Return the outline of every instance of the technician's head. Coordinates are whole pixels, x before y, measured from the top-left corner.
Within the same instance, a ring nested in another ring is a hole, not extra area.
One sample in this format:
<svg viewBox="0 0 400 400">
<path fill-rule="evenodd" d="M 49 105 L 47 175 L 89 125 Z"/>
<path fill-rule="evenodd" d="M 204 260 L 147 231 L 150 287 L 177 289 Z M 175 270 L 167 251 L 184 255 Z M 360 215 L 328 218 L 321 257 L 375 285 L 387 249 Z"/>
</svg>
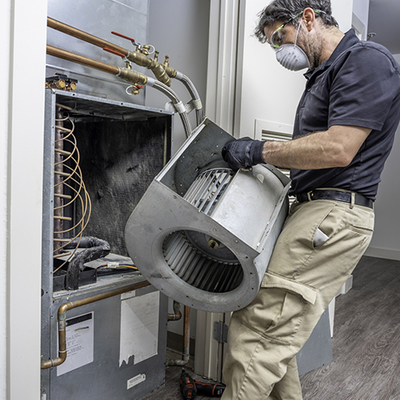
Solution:
<svg viewBox="0 0 400 400">
<path fill-rule="evenodd" d="M 255 32 L 258 39 L 263 43 L 268 42 L 275 51 L 277 59 L 285 68 L 295 71 L 307 68 L 315 68 L 323 62 L 323 53 L 326 35 L 330 30 L 337 27 L 337 21 L 332 17 L 331 4 L 330 0 L 273 0 L 259 15 L 259 22 Z"/>
</svg>

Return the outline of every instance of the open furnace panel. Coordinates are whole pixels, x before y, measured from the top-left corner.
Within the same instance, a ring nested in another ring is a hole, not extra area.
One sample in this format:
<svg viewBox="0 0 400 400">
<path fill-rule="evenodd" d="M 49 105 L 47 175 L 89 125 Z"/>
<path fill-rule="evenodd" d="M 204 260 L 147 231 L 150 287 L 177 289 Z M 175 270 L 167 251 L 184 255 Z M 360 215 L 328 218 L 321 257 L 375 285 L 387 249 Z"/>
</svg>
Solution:
<svg viewBox="0 0 400 400">
<path fill-rule="evenodd" d="M 46 90 L 43 222 L 42 328 L 42 361 L 54 359 L 58 353 L 58 309 L 65 303 L 82 300 L 134 285 L 143 286 L 144 278 L 135 270 L 124 243 L 124 230 L 127 219 L 153 179 L 161 170 L 171 155 L 172 113 L 137 105 L 55 90 Z M 139 399 L 163 384 L 165 372 L 167 317 L 167 299 L 150 285 L 136 290 L 78 307 L 67 312 L 66 325 L 67 359 L 60 365 L 42 370 L 42 392 L 47 400 L 102 398 Z M 89 261 L 80 269 L 74 289 L 67 286 L 66 277 L 71 261 L 82 249 L 78 249 L 81 236 L 94 237 L 109 244 L 110 254 L 94 261 Z"/>
</svg>

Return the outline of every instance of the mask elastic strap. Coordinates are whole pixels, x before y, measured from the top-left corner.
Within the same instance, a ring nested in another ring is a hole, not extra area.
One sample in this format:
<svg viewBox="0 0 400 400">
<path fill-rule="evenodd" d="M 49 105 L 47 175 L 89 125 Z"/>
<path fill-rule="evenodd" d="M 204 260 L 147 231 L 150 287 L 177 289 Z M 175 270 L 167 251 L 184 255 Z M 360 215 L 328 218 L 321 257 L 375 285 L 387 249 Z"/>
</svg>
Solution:
<svg viewBox="0 0 400 400">
<path fill-rule="evenodd" d="M 297 40 L 299 33 L 301 25 L 301 23 L 300 21 L 297 31 L 294 45 L 297 47 L 298 47 L 297 44 Z"/>
</svg>

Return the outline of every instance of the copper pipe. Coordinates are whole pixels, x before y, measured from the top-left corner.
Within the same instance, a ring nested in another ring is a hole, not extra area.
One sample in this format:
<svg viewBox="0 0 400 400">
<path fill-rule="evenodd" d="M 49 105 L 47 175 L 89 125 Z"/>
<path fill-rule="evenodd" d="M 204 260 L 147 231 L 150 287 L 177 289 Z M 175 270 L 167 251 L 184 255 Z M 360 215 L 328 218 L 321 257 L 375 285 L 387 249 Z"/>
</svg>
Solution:
<svg viewBox="0 0 400 400">
<path fill-rule="evenodd" d="M 60 197 L 66 199 L 72 199 L 72 196 L 63 194 L 54 194 L 55 197 Z"/>
<path fill-rule="evenodd" d="M 54 232 L 61 232 L 63 229 L 63 221 L 62 223 L 63 215 L 63 201 L 62 197 L 56 195 L 63 195 L 63 177 L 62 179 L 63 171 L 63 167 L 62 165 L 63 157 L 62 153 L 64 152 L 63 147 L 63 133 L 64 129 L 63 125 L 61 109 L 57 106 L 57 113 L 58 125 L 55 130 L 55 141 L 54 148 L 55 152 L 54 157 L 54 186 L 55 184 L 54 193 L 55 197 L 54 198 L 54 219 L 55 217 L 54 226 Z M 55 253 L 58 253 L 60 246 L 59 242 L 53 241 L 53 249 Z M 63 239 L 63 234 L 57 233 L 52 235 L 59 239 Z"/>
<path fill-rule="evenodd" d="M 184 306 L 184 335 L 183 360 L 186 364 L 189 360 L 190 337 L 190 307 L 186 306 Z"/>
<path fill-rule="evenodd" d="M 137 51 L 130 51 L 124 48 L 73 27 L 51 18 L 47 16 L 47 26 L 69 35 L 97 46 L 103 48 L 105 47 L 122 54 L 129 60 L 136 63 L 136 64 L 152 70 L 157 79 L 168 86 L 170 86 L 171 82 L 169 75 L 165 71 L 162 65 L 156 60 L 152 59 Z M 171 67 L 169 73 L 173 74 Z"/>
<path fill-rule="evenodd" d="M 62 126 L 60 126 L 56 125 L 55 128 L 69 133 L 70 131 L 71 133 L 71 129 L 65 128 Z"/>
<path fill-rule="evenodd" d="M 64 177 L 69 177 L 71 174 L 63 172 L 58 171 L 54 171 L 55 175 L 66 176 Z M 57 184 L 58 183 L 55 183 L 55 187 Z M 70 152 L 69 154 L 71 154 Z M 58 163 L 59 165 L 59 162 Z"/>
<path fill-rule="evenodd" d="M 59 345 L 58 357 L 41 362 L 41 369 L 46 369 L 60 365 L 65 361 L 67 357 L 66 334 L 66 311 L 79 307 L 111 297 L 127 292 L 145 287 L 150 285 L 149 281 L 145 281 L 137 283 L 121 288 L 115 289 L 111 291 L 82 299 L 66 303 L 60 306 L 58 312 Z"/>
<path fill-rule="evenodd" d="M 84 65 L 93 68 L 115 75 L 119 75 L 119 68 L 82 56 L 60 49 L 50 45 L 47 45 L 47 54 L 63 59 Z"/>
<path fill-rule="evenodd" d="M 70 255 L 71 254 L 73 253 L 69 252 L 64 252 L 66 253 L 61 253 L 53 256 L 54 259 L 59 258 Z"/>
<path fill-rule="evenodd" d="M 47 54 L 63 59 L 87 66 L 108 73 L 119 76 L 120 78 L 132 83 L 143 84 L 147 84 L 147 76 L 136 71 L 125 68 L 120 68 L 104 63 L 95 60 L 64 50 L 57 48 L 53 46 L 47 45 Z"/>
<path fill-rule="evenodd" d="M 68 156 L 72 154 L 71 152 L 55 148 L 57 149 L 54 150 L 58 153 L 63 154 L 61 155 L 66 155 Z"/>
<path fill-rule="evenodd" d="M 177 321 L 181 319 L 182 315 L 181 311 L 180 310 L 180 303 L 174 300 L 173 305 L 174 311 L 173 315 L 172 313 L 168 313 L 168 321 Z"/>
<path fill-rule="evenodd" d="M 184 306 L 184 320 L 183 351 L 182 358 L 181 360 L 175 359 L 167 359 L 166 365 L 171 366 L 182 366 L 186 365 L 189 361 L 190 357 L 190 307 L 186 306 Z"/>
<path fill-rule="evenodd" d="M 56 220 L 71 221 L 72 221 L 72 218 L 70 217 L 68 217 L 55 215 L 52 217 Z M 56 232 L 58 232 L 57 230 Z"/>
<path fill-rule="evenodd" d="M 114 44 L 78 29 L 68 25 L 47 16 L 47 26 L 54 29 L 87 42 L 102 48 L 104 47 L 108 47 L 119 52 L 124 54 L 125 56 L 128 54 L 128 50 Z"/>
</svg>

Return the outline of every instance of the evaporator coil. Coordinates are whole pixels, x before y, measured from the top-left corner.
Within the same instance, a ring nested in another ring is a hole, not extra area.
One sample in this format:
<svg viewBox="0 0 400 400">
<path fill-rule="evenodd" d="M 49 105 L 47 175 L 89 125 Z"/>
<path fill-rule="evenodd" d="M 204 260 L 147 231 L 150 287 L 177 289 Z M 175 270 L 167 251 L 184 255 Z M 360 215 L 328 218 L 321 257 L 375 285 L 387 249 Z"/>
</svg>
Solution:
<svg viewBox="0 0 400 400">
<path fill-rule="evenodd" d="M 206 119 L 174 156 L 152 183 L 131 215 L 126 225 L 125 236 L 128 252 L 141 273 L 157 288 L 169 297 L 193 308 L 213 312 L 228 312 L 242 308 L 252 301 L 259 288 L 277 238 L 287 214 L 289 179 L 277 169 L 268 165 L 258 165 L 249 170 L 232 171 L 221 157 L 221 150 L 225 143 L 233 139 L 230 135 Z"/>
</svg>

